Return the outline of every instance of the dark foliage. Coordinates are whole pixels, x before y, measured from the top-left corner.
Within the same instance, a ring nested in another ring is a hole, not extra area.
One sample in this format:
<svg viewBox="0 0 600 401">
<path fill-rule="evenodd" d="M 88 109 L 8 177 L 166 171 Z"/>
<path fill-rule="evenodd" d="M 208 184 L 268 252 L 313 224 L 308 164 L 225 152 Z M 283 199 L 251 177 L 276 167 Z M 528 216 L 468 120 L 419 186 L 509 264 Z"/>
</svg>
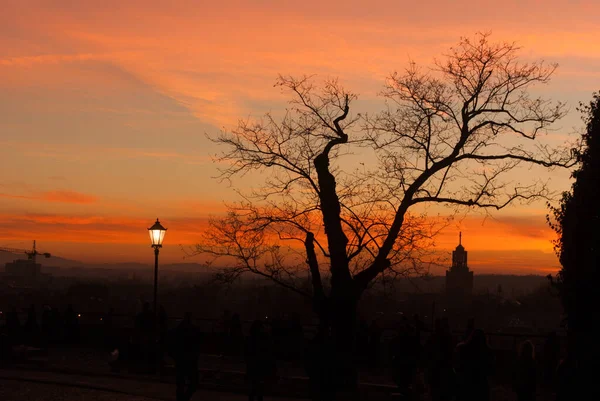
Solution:
<svg viewBox="0 0 600 401">
<path fill-rule="evenodd" d="M 569 399 L 598 399 L 598 391 L 593 373 L 597 368 L 598 342 L 597 338 L 598 318 L 597 307 L 599 299 L 597 287 L 599 282 L 600 224 L 600 204 L 598 200 L 600 195 L 600 95 L 596 93 L 589 105 L 581 105 L 579 109 L 586 124 L 586 130 L 582 137 L 584 145 L 583 151 L 576 154 L 580 166 L 572 175 L 575 180 L 570 192 L 564 192 L 560 206 L 551 210 L 555 221 L 550 223 L 559 235 L 555 245 L 562 267 L 555 281 L 566 313 L 569 330 L 568 357 L 559 370 L 559 379 L 563 378 L 559 387 L 559 394 L 567 394 Z M 573 381 L 565 380 L 569 377 L 576 379 Z"/>
<path fill-rule="evenodd" d="M 589 105 L 581 105 L 578 110 L 582 112 L 587 131 L 582 135 L 584 150 L 576 154 L 580 167 L 571 175 L 575 179 L 570 192 L 564 192 L 559 206 L 551 209 L 553 220 L 549 219 L 551 227 L 557 232 L 558 238 L 555 243 L 555 249 L 560 259 L 562 267 L 556 278 L 556 282 L 568 319 L 569 327 L 577 331 L 584 331 L 592 328 L 598 315 L 594 310 L 597 304 L 598 269 L 600 246 L 600 205 L 599 201 L 600 193 L 600 94 L 595 94 Z"/>
</svg>

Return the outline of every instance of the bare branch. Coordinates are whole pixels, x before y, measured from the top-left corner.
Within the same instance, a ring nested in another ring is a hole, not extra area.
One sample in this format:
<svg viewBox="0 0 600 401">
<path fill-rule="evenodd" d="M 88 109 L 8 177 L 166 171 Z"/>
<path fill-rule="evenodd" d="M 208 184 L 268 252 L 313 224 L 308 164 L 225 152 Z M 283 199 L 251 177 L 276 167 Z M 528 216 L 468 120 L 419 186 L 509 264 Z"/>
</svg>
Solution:
<svg viewBox="0 0 600 401">
<path fill-rule="evenodd" d="M 413 212 L 428 204 L 444 204 L 454 207 L 501 209 L 517 202 L 527 202 L 552 196 L 547 183 L 518 173 L 525 169 L 571 168 L 576 161 L 570 146 L 558 147 L 544 141 L 552 126 L 565 114 L 564 105 L 531 95 L 533 85 L 549 83 L 557 65 L 541 61 L 524 63 L 518 59 L 519 47 L 513 43 L 492 43 L 486 33 L 476 35 L 474 39 L 464 38 L 431 70 L 420 69 L 414 62 L 403 72 L 391 74 L 381 93 L 387 105 L 378 113 L 361 115 L 354 110 L 356 95 L 343 89 L 337 80 L 328 80 L 317 86 L 312 77 L 279 77 L 276 86 L 292 95 L 289 107 L 279 120 L 269 114 L 256 121 L 240 121 L 237 128 L 212 139 L 225 149 L 216 160 L 224 164 L 220 178 L 228 180 L 257 171 L 269 173 L 261 177 L 263 185 L 243 194 L 241 203 L 231 207 L 232 214 L 214 221 L 198 251 L 213 258 L 231 261 L 226 274 L 233 279 L 246 272 L 260 275 L 305 295 L 295 283 L 310 274 L 315 295 L 322 298 L 357 297 L 379 277 L 383 280 L 407 274 L 424 274 L 435 258 L 427 252 L 445 220 Z M 328 269 L 331 277 L 330 294 L 325 293 Z M 284 249 L 281 244 L 293 244 Z"/>
</svg>

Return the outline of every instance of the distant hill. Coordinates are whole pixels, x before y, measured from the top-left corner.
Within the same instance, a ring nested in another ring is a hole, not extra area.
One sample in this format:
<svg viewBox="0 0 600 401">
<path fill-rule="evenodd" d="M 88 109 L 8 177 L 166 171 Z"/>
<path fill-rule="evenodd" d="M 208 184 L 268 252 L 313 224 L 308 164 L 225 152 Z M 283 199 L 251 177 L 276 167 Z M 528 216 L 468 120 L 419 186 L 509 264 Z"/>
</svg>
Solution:
<svg viewBox="0 0 600 401">
<path fill-rule="evenodd" d="M 91 264 L 59 257 L 44 258 L 38 256 L 37 261 L 42 264 L 42 271 L 47 268 L 46 272 L 53 274 L 72 276 L 101 276 L 103 270 L 112 274 L 132 272 L 144 276 L 153 274 L 153 265 L 140 263 L 121 263 Z M 503 295 L 508 298 L 528 293 L 548 283 L 546 277 L 541 275 L 518 275 L 480 274 L 476 273 L 474 279 L 474 293 L 484 293 L 489 292 L 495 295 L 501 287 Z M 429 278 L 402 279 L 397 282 L 398 291 L 406 293 L 439 293 L 445 289 L 445 276 L 434 276 Z M 209 275 L 214 272 L 201 263 L 166 263 L 159 266 L 161 272 L 193 274 L 199 277 Z M 4 271 L 4 264 L 14 260 L 27 258 L 26 254 L 16 254 L 5 252 L 0 252 L 0 271 Z"/>
<path fill-rule="evenodd" d="M 68 269 L 75 268 L 100 269 L 120 270 L 148 271 L 153 269 L 153 264 L 148 264 L 132 262 L 112 263 L 86 263 L 66 258 L 51 256 L 49 259 L 39 255 L 35 261 L 44 267 L 48 267 Z M 196 263 L 160 263 L 160 271 L 187 272 L 206 272 L 207 268 L 204 264 Z M 18 259 L 27 259 L 27 255 L 23 254 L 18 254 L 7 252 L 0 252 L 0 270 L 3 270 L 5 264 Z"/>
<path fill-rule="evenodd" d="M 531 292 L 540 287 L 548 284 L 547 277 L 540 275 L 511 275 L 489 274 L 475 274 L 474 279 L 474 294 L 489 292 L 496 295 L 500 286 L 503 296 L 509 298 Z M 445 287 L 445 276 L 435 276 L 427 278 L 402 279 L 397 282 L 397 288 L 400 292 L 413 293 L 437 293 L 443 291 Z"/>
<path fill-rule="evenodd" d="M 37 256 L 36 262 L 41 264 L 43 266 L 55 266 L 68 268 L 73 267 L 80 267 L 86 264 L 82 262 L 64 258 L 51 256 L 50 258 L 46 258 L 42 256 Z M 4 270 L 4 265 L 9 262 L 19 259 L 27 259 L 27 255 L 23 254 L 18 254 L 7 252 L 0 252 L 0 270 Z"/>
<path fill-rule="evenodd" d="M 137 271 L 153 271 L 154 266 L 153 264 L 149 264 L 130 262 L 125 262 L 123 263 L 116 263 L 94 264 L 87 264 L 86 267 L 92 269 L 128 270 Z M 168 271 L 171 272 L 187 272 L 191 273 L 196 272 L 207 272 L 207 268 L 204 264 L 194 263 L 161 263 L 158 269 L 162 272 Z"/>
</svg>

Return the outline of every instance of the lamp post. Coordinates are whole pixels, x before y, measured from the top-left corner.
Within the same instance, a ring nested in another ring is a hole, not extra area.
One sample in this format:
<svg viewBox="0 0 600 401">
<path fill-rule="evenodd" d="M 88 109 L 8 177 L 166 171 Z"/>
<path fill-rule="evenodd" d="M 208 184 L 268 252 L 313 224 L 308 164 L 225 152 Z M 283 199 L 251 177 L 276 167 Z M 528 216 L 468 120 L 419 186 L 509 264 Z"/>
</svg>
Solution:
<svg viewBox="0 0 600 401">
<path fill-rule="evenodd" d="M 153 307 L 154 313 L 154 320 L 155 332 L 157 329 L 157 321 L 158 317 L 157 304 L 157 295 L 158 273 L 158 260 L 159 250 L 162 246 L 162 243 L 167 229 L 162 226 L 157 218 L 153 226 L 148 229 L 151 241 L 151 247 L 154 248 L 155 258 L 154 283 Z"/>
</svg>

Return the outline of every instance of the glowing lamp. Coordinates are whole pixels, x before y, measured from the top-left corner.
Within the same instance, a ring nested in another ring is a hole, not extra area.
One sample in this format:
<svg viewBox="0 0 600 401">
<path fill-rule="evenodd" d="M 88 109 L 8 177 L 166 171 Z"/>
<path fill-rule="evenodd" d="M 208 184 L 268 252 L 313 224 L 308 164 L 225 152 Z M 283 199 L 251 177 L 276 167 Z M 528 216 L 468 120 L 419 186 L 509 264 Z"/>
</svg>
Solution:
<svg viewBox="0 0 600 401">
<path fill-rule="evenodd" d="M 163 240 L 167 229 L 163 227 L 160 223 L 158 217 L 153 226 L 148 229 L 151 241 L 151 246 L 157 248 L 162 247 Z"/>
<path fill-rule="evenodd" d="M 154 322 L 154 334 L 157 347 L 159 343 L 158 338 L 158 328 L 159 324 L 158 319 L 157 298 L 158 292 L 157 293 L 158 283 L 158 262 L 159 252 L 163 242 L 167 229 L 162 226 L 157 218 L 153 226 L 148 229 L 151 241 L 151 247 L 154 248 L 155 259 L 154 274 L 154 287 L 153 300 Z M 158 373 L 160 370 L 159 362 L 161 358 L 156 358 L 156 372 Z M 156 355 L 159 355 L 159 350 L 157 348 Z"/>
</svg>

